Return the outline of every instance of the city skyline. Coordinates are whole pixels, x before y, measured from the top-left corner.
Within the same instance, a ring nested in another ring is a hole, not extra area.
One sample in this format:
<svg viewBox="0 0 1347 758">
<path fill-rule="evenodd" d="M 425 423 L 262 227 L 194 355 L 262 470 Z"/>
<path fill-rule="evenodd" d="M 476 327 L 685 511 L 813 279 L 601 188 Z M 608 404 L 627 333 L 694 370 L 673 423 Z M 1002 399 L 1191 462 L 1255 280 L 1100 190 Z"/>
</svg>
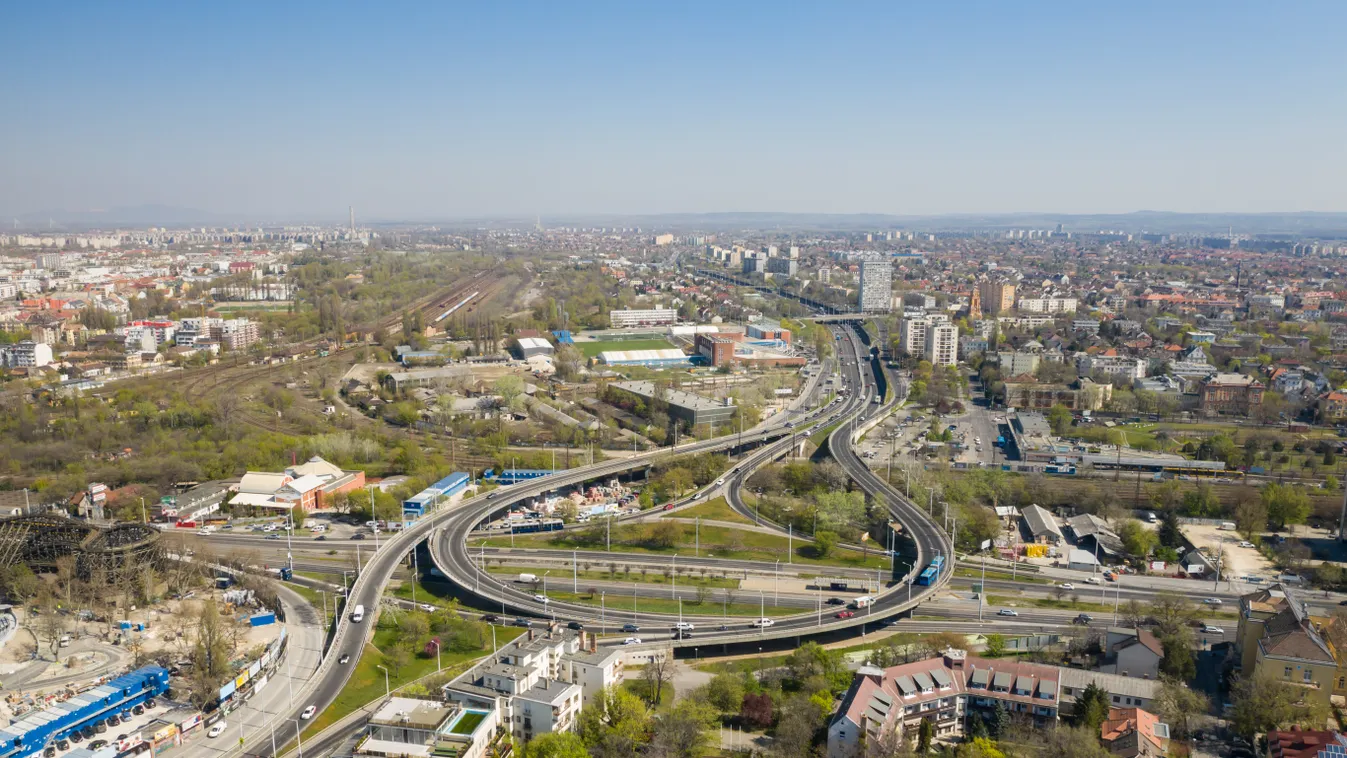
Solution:
<svg viewBox="0 0 1347 758">
<path fill-rule="evenodd" d="M 751 212 L 920 216 L 1017 213 L 1114 214 L 1148 209 L 1194 213 L 1345 211 L 1334 185 L 1347 164 L 1335 127 L 1347 107 L 1330 97 L 1342 66 L 1314 34 L 1340 27 L 1347 9 L 1326 3 L 1281 7 L 1138 4 L 1116 11 L 1040 2 L 1013 9 L 974 5 L 935 9 L 854 6 L 841 13 L 809 8 L 685 6 L 676 11 L 603 5 L 451 9 L 247 5 L 225 8 L 79 5 L 58 17 L 43 5 L 16 8 L 10 21 L 17 41 L 0 53 L 16 76 L 0 84 L 0 98 L 21 106 L 0 130 L 11 147 L 0 213 L 21 217 L 113 207 L 176 206 L 239 219 L 341 218 L 348 205 L 372 220 Z"/>
</svg>

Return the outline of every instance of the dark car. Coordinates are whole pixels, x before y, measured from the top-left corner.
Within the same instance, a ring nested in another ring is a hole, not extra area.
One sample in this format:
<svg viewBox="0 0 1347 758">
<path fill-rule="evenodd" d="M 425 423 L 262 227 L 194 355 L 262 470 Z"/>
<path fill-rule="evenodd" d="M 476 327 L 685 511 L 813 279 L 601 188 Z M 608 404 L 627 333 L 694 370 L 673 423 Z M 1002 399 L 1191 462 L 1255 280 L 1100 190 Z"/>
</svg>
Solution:
<svg viewBox="0 0 1347 758">
<path fill-rule="evenodd" d="M 693 632 L 685 630 L 680 631 L 675 631 L 673 634 L 672 639 L 678 640 L 679 639 L 689 639 L 693 637 Z"/>
<path fill-rule="evenodd" d="M 512 626 L 527 628 L 531 626 L 531 622 L 525 618 L 515 618 L 511 623 Z"/>
<path fill-rule="evenodd" d="M 72 732 L 69 736 L 70 741 L 76 744 L 83 742 L 84 738 L 80 732 L 76 731 L 77 732 Z"/>
<path fill-rule="evenodd" d="M 135 705 L 132 710 L 133 714 L 137 715 L 141 715 L 144 713 L 144 709 L 143 705 Z"/>
<path fill-rule="evenodd" d="M 366 539 L 365 534 L 363 533 L 356 533 L 349 538 L 352 540 L 362 540 Z"/>
<path fill-rule="evenodd" d="M 585 627 L 580 622 L 572 621 L 567 624 L 568 629 L 575 630 L 581 630 Z"/>
<path fill-rule="evenodd" d="M 342 654 L 338 660 L 338 664 L 343 665 L 347 664 L 350 659 L 350 654 Z"/>
<path fill-rule="evenodd" d="M 70 747 L 70 740 L 62 738 L 56 741 L 56 745 L 57 749 L 62 750 L 68 750 Z"/>
<path fill-rule="evenodd" d="M 153 708 L 157 707 L 157 702 L 154 698 L 150 698 L 145 701 L 145 707 L 149 709 L 153 709 Z"/>
<path fill-rule="evenodd" d="M 95 732 L 99 734 L 106 733 L 108 729 L 108 725 L 101 721 L 94 723 Z"/>
<path fill-rule="evenodd" d="M 1093 621 L 1092 617 L 1087 614 L 1082 613 L 1073 619 L 1072 623 L 1075 624 L 1088 625 Z"/>
<path fill-rule="evenodd" d="M 86 739 L 93 739 L 97 733 L 91 725 L 83 728 L 81 731 L 82 736 Z"/>
<path fill-rule="evenodd" d="M 114 727 L 120 724 L 120 719 L 115 715 L 111 715 L 107 718 L 106 722 L 109 727 Z"/>
<path fill-rule="evenodd" d="M 623 624 L 622 631 L 625 632 L 640 632 L 640 627 L 636 624 L 633 623 Z"/>
<path fill-rule="evenodd" d="M 99 739 L 91 742 L 87 747 L 91 750 L 98 750 L 104 747 L 108 744 L 107 740 Z"/>
<path fill-rule="evenodd" d="M 831 605 L 845 605 L 846 601 L 841 598 L 835 597 L 830 597 L 826 602 L 826 604 Z"/>
<path fill-rule="evenodd" d="M 315 542 L 316 541 L 325 541 L 327 540 L 327 536 L 325 534 L 321 534 L 314 537 Z"/>
<path fill-rule="evenodd" d="M 49 745 L 44 748 L 43 753 L 43 758 L 54 758 L 57 752 L 57 747 L 53 745 Z"/>
<path fill-rule="evenodd" d="M 486 614 L 481 617 L 482 621 L 489 624 L 497 624 L 501 622 L 501 618 L 495 614 Z"/>
</svg>

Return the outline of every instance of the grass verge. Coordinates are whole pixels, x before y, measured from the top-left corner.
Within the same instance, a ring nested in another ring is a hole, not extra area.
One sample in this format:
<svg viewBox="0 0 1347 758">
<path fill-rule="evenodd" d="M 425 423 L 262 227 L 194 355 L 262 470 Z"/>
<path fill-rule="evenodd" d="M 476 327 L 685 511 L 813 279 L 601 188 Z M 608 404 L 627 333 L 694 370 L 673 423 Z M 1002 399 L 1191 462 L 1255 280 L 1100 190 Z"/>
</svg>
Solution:
<svg viewBox="0 0 1347 758">
<path fill-rule="evenodd" d="M 682 511 L 670 512 L 661 518 L 698 518 L 746 524 L 754 523 L 752 521 L 732 509 L 724 496 L 721 496 Z"/>
<path fill-rule="evenodd" d="M 797 606 L 775 606 L 768 604 L 738 602 L 729 604 L 727 611 L 724 603 L 712 599 L 702 603 L 686 600 L 681 604 L 684 615 L 747 617 L 758 618 L 760 612 L 768 616 L 782 616 L 806 613 L 808 609 Z M 637 613 L 677 614 L 679 610 L 678 600 L 671 598 L 636 597 L 635 601 Z M 549 590 L 548 597 L 555 601 L 587 605 L 598 608 L 604 599 L 597 595 Z M 616 613 L 630 612 L 632 608 L 632 598 L 613 591 L 611 598 L 606 598 L 606 607 Z"/>
</svg>

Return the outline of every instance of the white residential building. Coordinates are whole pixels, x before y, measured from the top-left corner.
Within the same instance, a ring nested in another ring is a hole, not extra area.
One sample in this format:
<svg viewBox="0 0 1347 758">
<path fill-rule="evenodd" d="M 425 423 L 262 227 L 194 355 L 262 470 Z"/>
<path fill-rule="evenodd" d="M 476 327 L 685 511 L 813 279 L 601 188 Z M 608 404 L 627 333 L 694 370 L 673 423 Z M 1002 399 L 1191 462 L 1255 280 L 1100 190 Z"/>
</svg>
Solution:
<svg viewBox="0 0 1347 758">
<path fill-rule="evenodd" d="M 0 366 L 7 368 L 32 368 L 46 366 L 53 362 L 53 354 L 51 348 L 48 344 L 26 340 L 7 347 L 0 347 Z"/>
<path fill-rule="evenodd" d="M 445 699 L 470 707 L 499 709 L 501 721 L 521 744 L 540 734 L 573 730 L 582 705 L 607 687 L 622 681 L 627 654 L 619 648 L 599 648 L 590 634 L 558 631 L 554 624 L 551 631 L 540 632 L 534 629 L 444 687 Z"/>
<path fill-rule="evenodd" d="M 926 358 L 932 365 L 947 366 L 957 365 L 958 359 L 958 328 L 950 324 L 939 324 L 929 328 L 927 335 L 924 354 Z"/>
<path fill-rule="evenodd" d="M 903 318 L 899 324 L 899 347 L 902 352 L 911 356 L 924 356 L 926 351 L 927 337 L 931 324 L 926 318 Z"/>
<path fill-rule="evenodd" d="M 1077 360 L 1077 370 L 1082 375 L 1091 376 L 1098 373 L 1125 377 L 1130 380 L 1145 378 L 1147 363 L 1145 359 L 1122 355 L 1085 355 Z"/>
<path fill-rule="evenodd" d="M 892 260 L 886 257 L 882 259 L 867 259 L 860 262 L 860 284 L 858 298 L 858 311 L 863 312 L 890 312 L 892 305 Z"/>
<path fill-rule="evenodd" d="M 1017 304 L 1018 311 L 1028 313 L 1076 313 L 1078 306 L 1078 299 L 1073 297 L 1038 297 L 1036 298 L 1021 298 Z"/>
<path fill-rule="evenodd" d="M 659 325 L 671 325 L 677 323 L 677 310 L 669 308 L 655 308 L 653 309 L 634 309 L 614 310 L 610 311 L 610 327 L 615 328 L 626 328 L 638 326 Z"/>
</svg>

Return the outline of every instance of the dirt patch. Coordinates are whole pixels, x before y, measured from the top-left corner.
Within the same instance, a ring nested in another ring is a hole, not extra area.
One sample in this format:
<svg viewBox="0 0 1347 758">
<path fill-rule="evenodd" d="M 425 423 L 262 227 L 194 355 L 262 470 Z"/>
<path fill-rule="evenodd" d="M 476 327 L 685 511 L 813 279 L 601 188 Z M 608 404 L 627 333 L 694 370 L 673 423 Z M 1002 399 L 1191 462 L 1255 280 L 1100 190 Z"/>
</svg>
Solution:
<svg viewBox="0 0 1347 758">
<path fill-rule="evenodd" d="M 1196 525 L 1181 525 L 1181 531 L 1198 548 L 1209 548 L 1208 553 L 1214 560 L 1218 550 L 1224 549 L 1224 557 L 1221 575 L 1231 577 L 1256 576 L 1271 577 L 1276 575 L 1275 567 L 1255 548 L 1238 546 L 1244 539 L 1235 532 L 1223 530 L 1216 526 Z"/>
</svg>

